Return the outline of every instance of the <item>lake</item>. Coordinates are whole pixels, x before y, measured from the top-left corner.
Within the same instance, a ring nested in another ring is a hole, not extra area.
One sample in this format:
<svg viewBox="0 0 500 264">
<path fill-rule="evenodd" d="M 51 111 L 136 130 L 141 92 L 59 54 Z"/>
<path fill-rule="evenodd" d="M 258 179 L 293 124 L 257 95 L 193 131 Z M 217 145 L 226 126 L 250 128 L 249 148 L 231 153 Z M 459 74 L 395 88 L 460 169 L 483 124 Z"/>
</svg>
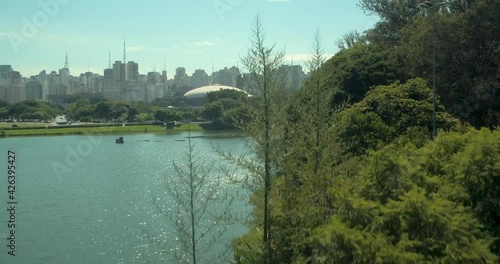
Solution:
<svg viewBox="0 0 500 264">
<path fill-rule="evenodd" d="M 163 208 L 171 209 L 176 206 L 169 195 L 165 184 L 175 179 L 174 161 L 182 167 L 188 148 L 188 141 L 183 141 L 188 133 L 156 134 L 124 135 L 125 144 L 115 144 L 116 136 L 75 136 L 12 138 L 0 139 L 1 159 L 0 186 L 0 234 L 1 239 L 0 263 L 42 264 L 47 263 L 155 263 L 159 262 L 169 263 L 168 258 L 177 246 L 181 238 L 175 231 L 172 224 L 176 219 L 162 215 L 153 200 L 160 199 L 158 204 Z M 202 137 L 215 135 L 207 132 L 192 132 L 197 162 L 211 168 L 211 175 L 220 173 L 227 165 L 214 151 L 213 146 L 218 145 L 222 148 L 241 154 L 249 152 L 242 137 Z M 9 200 L 7 185 L 8 148 L 15 152 L 16 187 L 14 200 Z M 246 232 L 247 228 L 241 222 L 229 225 L 223 223 L 224 229 L 218 227 L 211 231 L 224 230 L 222 242 L 226 243 Z M 10 214 L 8 201 L 15 201 L 15 256 L 8 255 L 9 232 L 8 223 Z M 232 213 L 247 217 L 252 209 L 243 198 L 235 200 L 230 209 Z M 221 177 L 223 187 L 229 192 L 238 191 L 239 195 L 246 192 L 231 184 L 225 177 Z M 158 248 L 154 241 L 164 244 Z M 222 245 L 212 251 L 221 250 Z M 210 239 L 203 242 L 210 244 Z"/>
</svg>

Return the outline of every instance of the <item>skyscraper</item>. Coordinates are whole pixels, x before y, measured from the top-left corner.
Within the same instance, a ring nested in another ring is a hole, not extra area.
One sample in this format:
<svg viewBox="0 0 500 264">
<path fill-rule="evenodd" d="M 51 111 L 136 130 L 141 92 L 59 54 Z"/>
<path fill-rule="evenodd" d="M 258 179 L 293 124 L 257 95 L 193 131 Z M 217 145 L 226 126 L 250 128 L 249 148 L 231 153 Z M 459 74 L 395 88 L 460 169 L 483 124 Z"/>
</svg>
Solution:
<svg viewBox="0 0 500 264">
<path fill-rule="evenodd" d="M 197 71 L 196 69 L 191 78 L 191 84 L 192 88 L 196 88 L 208 85 L 208 74 L 202 69 L 198 69 Z"/>
<path fill-rule="evenodd" d="M 162 73 L 162 79 L 163 87 L 161 96 L 158 97 L 162 97 L 168 95 L 168 79 L 166 67 L 166 62 L 164 62 L 164 67 Z"/>
<path fill-rule="evenodd" d="M 0 79 L 9 80 L 11 79 L 12 75 L 13 69 L 11 65 L 0 65 Z"/>
<path fill-rule="evenodd" d="M 67 51 L 65 55 L 65 60 L 64 67 L 61 69 L 59 69 L 60 84 L 61 84 L 66 87 L 66 91 L 70 91 L 72 87 L 70 87 L 70 73 L 68 61 L 68 56 Z"/>
<path fill-rule="evenodd" d="M 174 77 L 174 84 L 177 88 L 187 86 L 189 86 L 188 77 L 186 73 L 186 69 L 183 67 L 180 67 L 176 68 L 176 73 Z"/>
<path fill-rule="evenodd" d="M 113 69 L 111 68 L 107 68 L 109 69 L 104 69 L 104 74 L 103 76 L 104 80 L 108 81 L 112 81 L 113 79 Z"/>
<path fill-rule="evenodd" d="M 214 73 L 213 74 L 212 79 L 213 77 L 213 83 L 215 84 L 219 84 L 234 87 L 236 86 L 236 82 L 239 75 L 240 75 L 240 71 L 237 67 L 233 66 L 234 67 L 228 68 L 226 67 Z"/>
<path fill-rule="evenodd" d="M 126 69 L 125 64 L 120 61 L 115 61 L 115 62 L 113 65 L 113 81 L 118 82 L 122 82 L 126 81 Z"/>
<path fill-rule="evenodd" d="M 133 61 L 129 61 L 126 66 L 126 73 L 127 75 L 126 80 L 129 81 L 138 81 L 139 79 L 139 65 Z"/>
<path fill-rule="evenodd" d="M 43 89 L 42 84 L 38 81 L 31 81 L 26 84 L 26 100 L 42 100 L 43 98 Z"/>
</svg>

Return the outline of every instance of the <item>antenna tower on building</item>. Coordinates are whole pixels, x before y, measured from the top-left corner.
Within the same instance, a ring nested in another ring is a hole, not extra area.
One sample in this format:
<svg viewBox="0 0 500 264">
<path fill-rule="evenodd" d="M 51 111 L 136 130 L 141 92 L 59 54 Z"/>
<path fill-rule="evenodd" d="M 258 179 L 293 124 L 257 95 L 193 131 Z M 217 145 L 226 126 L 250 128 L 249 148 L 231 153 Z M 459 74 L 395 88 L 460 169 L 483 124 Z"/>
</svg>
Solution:
<svg viewBox="0 0 500 264">
<path fill-rule="evenodd" d="M 65 59 L 65 63 L 64 68 L 67 69 L 69 68 L 68 63 L 68 59 L 67 50 L 66 52 Z"/>
<path fill-rule="evenodd" d="M 126 42 L 125 35 L 124 35 L 123 50 L 123 63 L 126 63 Z"/>
</svg>

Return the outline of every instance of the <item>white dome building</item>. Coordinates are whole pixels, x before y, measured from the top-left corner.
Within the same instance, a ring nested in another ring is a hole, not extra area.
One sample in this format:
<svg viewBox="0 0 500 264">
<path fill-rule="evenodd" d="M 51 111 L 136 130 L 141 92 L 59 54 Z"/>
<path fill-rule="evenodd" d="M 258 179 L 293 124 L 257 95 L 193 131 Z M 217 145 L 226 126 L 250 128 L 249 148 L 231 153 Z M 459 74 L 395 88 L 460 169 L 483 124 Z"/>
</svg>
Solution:
<svg viewBox="0 0 500 264">
<path fill-rule="evenodd" d="M 207 93 L 212 92 L 214 92 L 222 90 L 234 90 L 246 93 L 247 95 L 249 94 L 240 89 L 234 87 L 226 86 L 218 84 L 214 84 L 214 85 L 205 86 L 194 89 L 184 94 L 185 97 L 189 99 L 193 99 L 206 98 Z"/>
</svg>

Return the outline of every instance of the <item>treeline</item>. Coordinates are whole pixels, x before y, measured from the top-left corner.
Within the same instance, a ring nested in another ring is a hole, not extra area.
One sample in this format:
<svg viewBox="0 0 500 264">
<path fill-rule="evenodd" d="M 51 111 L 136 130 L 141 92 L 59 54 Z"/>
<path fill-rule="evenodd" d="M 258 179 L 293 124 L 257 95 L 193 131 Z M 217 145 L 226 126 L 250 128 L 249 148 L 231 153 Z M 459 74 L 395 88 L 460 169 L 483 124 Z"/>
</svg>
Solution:
<svg viewBox="0 0 500 264">
<path fill-rule="evenodd" d="M 255 207 L 249 233 L 233 241 L 235 263 L 498 263 L 500 252 L 500 104 L 500 0 L 447 1 L 443 6 L 435 6 L 437 69 L 437 106 L 436 110 L 437 138 L 432 138 L 433 111 L 432 66 L 432 10 L 420 8 L 417 1 L 360 0 L 360 5 L 366 12 L 380 16 L 382 20 L 372 29 L 364 33 L 350 32 L 339 42 L 340 52 L 326 61 L 322 54 L 321 37 L 316 34 L 311 61 L 307 64 L 313 73 L 302 89 L 290 99 L 282 91 L 281 80 L 272 73 L 283 60 L 282 53 L 266 46 L 261 21 L 258 17 L 253 28 L 252 47 L 243 63 L 258 85 L 254 118 L 242 128 L 252 136 L 257 160 L 226 156 L 237 164 L 248 169 L 252 177 L 240 182 L 254 191 L 251 202 Z"/>
<path fill-rule="evenodd" d="M 60 114 L 63 112 L 63 108 L 53 103 L 42 101 L 29 100 L 13 104 L 8 104 L 6 101 L 0 100 L 0 120 L 3 121 L 16 119 L 25 120 L 34 120 L 47 121 Z"/>
<path fill-rule="evenodd" d="M 208 93 L 201 106 L 194 106 L 182 96 L 159 98 L 150 103 L 108 100 L 103 98 L 72 98 L 66 101 L 65 107 L 41 100 L 29 100 L 9 105 L 6 101 L 0 101 L 0 120 L 14 120 L 12 119 L 47 121 L 59 115 L 65 114 L 70 120 L 79 120 L 83 122 L 101 121 L 110 122 L 151 122 L 158 121 L 162 122 L 179 121 L 212 121 L 214 129 L 236 129 L 236 122 L 248 119 L 248 111 L 246 107 L 247 95 L 242 92 L 231 90 L 222 90 Z"/>
</svg>

